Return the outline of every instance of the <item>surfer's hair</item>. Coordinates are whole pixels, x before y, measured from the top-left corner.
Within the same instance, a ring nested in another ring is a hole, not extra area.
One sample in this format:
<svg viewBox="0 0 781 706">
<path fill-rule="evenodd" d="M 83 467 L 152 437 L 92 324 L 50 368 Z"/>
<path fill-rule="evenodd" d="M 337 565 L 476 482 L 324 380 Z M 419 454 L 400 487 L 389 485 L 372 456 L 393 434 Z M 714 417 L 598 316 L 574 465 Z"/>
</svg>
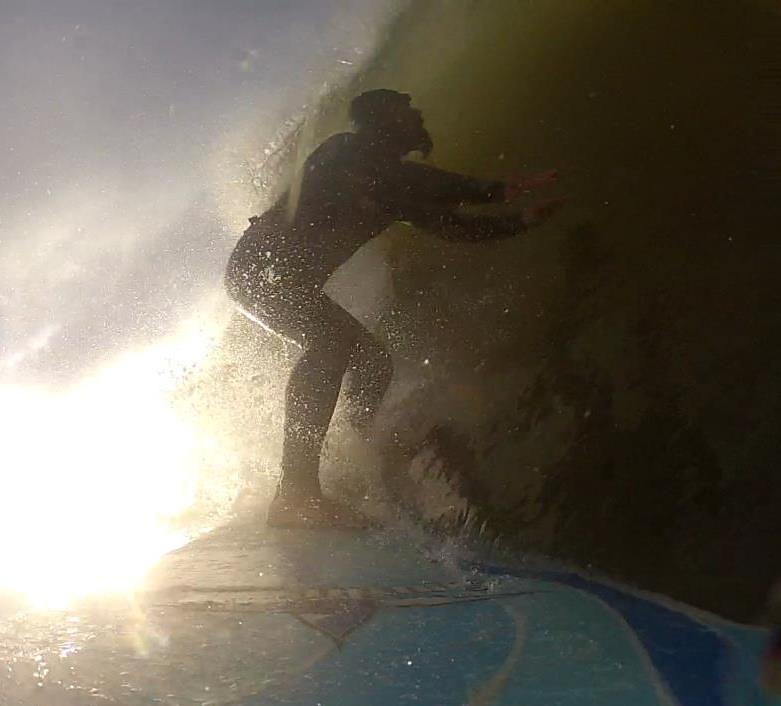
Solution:
<svg viewBox="0 0 781 706">
<path fill-rule="evenodd" d="M 349 113 L 351 121 L 357 129 L 382 125 L 385 121 L 387 114 L 396 110 L 401 106 L 409 106 L 411 102 L 411 96 L 391 89 L 372 89 L 362 93 L 352 100 Z"/>
</svg>

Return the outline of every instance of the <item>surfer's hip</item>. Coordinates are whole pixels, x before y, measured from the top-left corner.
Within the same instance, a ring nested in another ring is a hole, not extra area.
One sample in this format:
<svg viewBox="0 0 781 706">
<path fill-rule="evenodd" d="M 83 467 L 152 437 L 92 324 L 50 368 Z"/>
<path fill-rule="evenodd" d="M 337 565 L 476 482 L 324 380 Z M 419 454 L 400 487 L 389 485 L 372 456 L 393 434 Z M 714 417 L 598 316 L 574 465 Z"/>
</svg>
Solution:
<svg viewBox="0 0 781 706">
<path fill-rule="evenodd" d="M 312 278 L 302 278 L 298 275 L 287 275 L 283 273 L 276 275 L 254 272 L 247 276 L 226 276 L 225 280 L 226 290 L 238 311 L 255 323 L 270 331 L 279 334 L 301 346 L 302 338 L 299 334 L 309 329 L 320 321 L 323 315 L 325 299 L 332 304 L 323 291 L 323 284 Z"/>
</svg>

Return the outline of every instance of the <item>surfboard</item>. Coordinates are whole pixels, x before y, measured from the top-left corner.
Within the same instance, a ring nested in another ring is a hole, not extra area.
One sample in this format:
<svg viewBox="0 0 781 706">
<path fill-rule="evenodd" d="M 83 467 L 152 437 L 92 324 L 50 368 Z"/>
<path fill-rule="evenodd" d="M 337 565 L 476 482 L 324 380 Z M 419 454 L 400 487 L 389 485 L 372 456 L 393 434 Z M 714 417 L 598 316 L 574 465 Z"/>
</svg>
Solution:
<svg viewBox="0 0 781 706">
<path fill-rule="evenodd" d="M 668 601 L 553 567 L 506 568 L 466 557 L 451 544 L 440 544 L 412 530 L 324 531 L 271 529 L 247 523 L 215 531 L 168 555 L 149 578 L 141 602 L 146 632 L 165 636 L 165 647 L 156 647 L 154 683 L 185 683 L 193 703 L 259 705 L 385 706 L 411 704 L 438 706 L 597 705 L 759 706 L 772 703 L 758 686 L 758 671 L 765 633 Z"/>
</svg>

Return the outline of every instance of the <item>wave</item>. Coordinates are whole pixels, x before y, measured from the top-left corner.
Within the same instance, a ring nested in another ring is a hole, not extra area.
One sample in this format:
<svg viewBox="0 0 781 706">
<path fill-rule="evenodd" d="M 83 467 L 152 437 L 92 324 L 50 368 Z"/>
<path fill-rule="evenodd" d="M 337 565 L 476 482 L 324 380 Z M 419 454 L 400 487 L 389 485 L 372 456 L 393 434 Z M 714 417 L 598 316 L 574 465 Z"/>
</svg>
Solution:
<svg viewBox="0 0 781 706">
<path fill-rule="evenodd" d="M 368 262 L 352 269 L 354 275 L 371 266 L 389 280 L 377 323 L 400 364 L 391 418 L 419 443 L 439 448 L 441 471 L 483 523 L 510 542 L 608 569 L 624 578 L 742 618 L 759 606 L 773 571 L 765 560 L 767 538 L 778 533 L 777 426 L 779 407 L 778 249 L 767 248 L 778 210 L 767 188 L 773 134 L 764 112 L 774 90 L 764 69 L 773 63 L 772 31 L 780 22 L 776 7 L 758 2 L 720 2 L 705 14 L 692 3 L 485 3 L 414 2 L 390 25 L 384 44 L 359 73 L 329 92 L 307 119 L 292 151 L 298 163 L 321 138 L 345 127 L 348 99 L 363 89 L 384 86 L 411 92 L 435 139 L 433 162 L 442 167 L 494 178 L 553 166 L 560 169 L 560 190 L 571 199 L 565 213 L 548 226 L 514 241 L 487 245 L 449 245 L 404 226 L 391 229 Z M 332 294 L 350 305 L 349 273 Z"/>
</svg>

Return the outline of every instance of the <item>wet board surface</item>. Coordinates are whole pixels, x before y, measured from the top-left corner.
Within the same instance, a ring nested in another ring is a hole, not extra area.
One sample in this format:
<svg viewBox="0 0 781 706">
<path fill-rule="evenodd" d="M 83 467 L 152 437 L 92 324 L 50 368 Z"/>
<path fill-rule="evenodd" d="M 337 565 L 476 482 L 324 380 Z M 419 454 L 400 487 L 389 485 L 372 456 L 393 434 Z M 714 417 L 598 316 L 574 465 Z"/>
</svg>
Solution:
<svg viewBox="0 0 781 706">
<path fill-rule="evenodd" d="M 756 684 L 764 633 L 569 573 L 551 570 L 511 571 L 469 561 L 401 531 L 336 531 L 278 530 L 238 525 L 217 531 L 167 556 L 150 578 L 144 600 L 146 614 L 168 637 L 169 660 L 185 671 L 194 667 L 184 656 L 195 639 L 201 646 L 198 676 L 208 688 L 218 678 L 231 683 L 232 695 L 212 703 L 321 706 L 478 705 L 654 705 L 709 706 L 767 703 Z"/>
</svg>

